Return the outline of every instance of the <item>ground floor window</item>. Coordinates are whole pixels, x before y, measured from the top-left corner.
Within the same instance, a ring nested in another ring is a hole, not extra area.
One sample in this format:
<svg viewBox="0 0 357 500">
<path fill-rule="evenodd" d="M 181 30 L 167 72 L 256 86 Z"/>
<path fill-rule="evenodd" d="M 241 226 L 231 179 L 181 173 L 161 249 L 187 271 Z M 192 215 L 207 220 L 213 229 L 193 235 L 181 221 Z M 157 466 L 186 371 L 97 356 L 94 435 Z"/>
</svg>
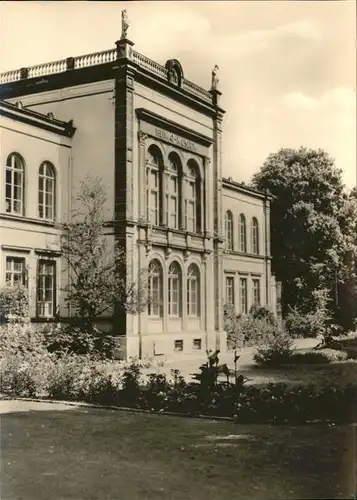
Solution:
<svg viewBox="0 0 357 500">
<path fill-rule="evenodd" d="M 162 269 L 161 265 L 157 260 L 153 260 L 149 265 L 148 286 L 149 303 L 148 304 L 148 312 L 149 316 L 158 317 L 162 316 Z"/>
<path fill-rule="evenodd" d="M 51 317 L 55 315 L 56 299 L 56 264 L 54 261 L 40 260 L 38 264 L 37 287 L 37 317 Z"/>
<path fill-rule="evenodd" d="M 200 309 L 199 308 L 199 301 L 200 297 L 199 290 L 200 282 L 199 269 L 195 264 L 191 264 L 188 270 L 187 281 L 187 312 L 188 316 L 199 316 Z"/>
<path fill-rule="evenodd" d="M 248 300 L 247 299 L 247 279 L 245 278 L 240 278 L 240 310 L 241 314 L 247 314 L 247 308 L 248 310 L 247 304 Z"/>
<path fill-rule="evenodd" d="M 7 283 L 12 285 L 16 285 L 20 284 L 25 285 L 26 283 L 26 277 L 25 258 L 21 257 L 12 257 L 8 256 L 10 257 L 6 257 L 6 273 L 5 278 Z"/>
<path fill-rule="evenodd" d="M 230 305 L 234 305 L 235 301 L 234 292 L 234 277 L 232 276 L 227 276 L 226 279 L 226 303 Z"/>
<path fill-rule="evenodd" d="M 168 291 L 168 312 L 169 316 L 177 317 L 181 316 L 181 271 L 179 266 L 175 261 L 169 266 Z"/>
<path fill-rule="evenodd" d="M 253 304 L 257 306 L 260 306 L 261 301 L 260 292 L 260 280 L 258 279 L 253 279 Z"/>
</svg>

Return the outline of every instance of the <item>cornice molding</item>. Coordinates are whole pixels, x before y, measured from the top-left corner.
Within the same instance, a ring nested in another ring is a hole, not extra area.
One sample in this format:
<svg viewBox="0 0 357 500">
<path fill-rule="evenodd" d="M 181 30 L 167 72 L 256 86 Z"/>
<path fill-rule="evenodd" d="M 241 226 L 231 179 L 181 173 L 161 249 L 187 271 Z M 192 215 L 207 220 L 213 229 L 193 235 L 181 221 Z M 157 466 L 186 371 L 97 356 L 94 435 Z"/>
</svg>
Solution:
<svg viewBox="0 0 357 500">
<path fill-rule="evenodd" d="M 26 108 L 19 107 L 15 104 L 3 101 L 0 101 L 0 115 L 11 119 L 20 122 L 66 137 L 72 138 L 76 129 L 73 125 L 73 119 L 68 122 L 64 122 L 48 116 Z"/>
</svg>

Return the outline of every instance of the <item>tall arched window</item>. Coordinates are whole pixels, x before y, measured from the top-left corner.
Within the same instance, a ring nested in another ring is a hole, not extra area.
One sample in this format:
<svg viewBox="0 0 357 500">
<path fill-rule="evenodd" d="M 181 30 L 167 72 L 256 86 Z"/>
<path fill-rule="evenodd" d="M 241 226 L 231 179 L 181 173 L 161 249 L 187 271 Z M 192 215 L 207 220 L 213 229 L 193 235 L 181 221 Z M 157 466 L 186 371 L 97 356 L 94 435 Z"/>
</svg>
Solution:
<svg viewBox="0 0 357 500">
<path fill-rule="evenodd" d="M 55 170 L 52 164 L 46 162 L 40 165 L 39 172 L 39 183 L 38 202 L 39 218 L 49 220 L 54 220 L 55 214 Z"/>
<path fill-rule="evenodd" d="M 6 212 L 9 213 L 23 215 L 24 213 L 24 182 L 25 168 L 23 159 L 16 153 L 12 153 L 7 157 L 5 172 L 5 192 Z"/>
<path fill-rule="evenodd" d="M 258 220 L 254 217 L 253 216 L 252 223 L 252 253 L 255 254 L 259 255 L 259 227 Z"/>
<path fill-rule="evenodd" d="M 162 189 L 162 158 L 160 150 L 154 146 L 150 146 L 148 151 L 147 172 L 147 187 L 146 196 L 147 214 L 147 218 L 152 225 L 159 225 L 161 222 L 161 209 L 162 205 L 161 201 Z"/>
<path fill-rule="evenodd" d="M 169 268 L 168 283 L 168 312 L 169 316 L 180 317 L 182 309 L 181 306 L 181 299 L 182 279 L 182 275 L 180 265 L 176 262 L 172 262 Z"/>
<path fill-rule="evenodd" d="M 163 283 L 163 274 L 162 267 L 159 261 L 155 259 L 150 262 L 148 272 L 148 315 L 153 316 L 162 317 L 162 311 Z"/>
<path fill-rule="evenodd" d="M 246 230 L 246 220 L 244 214 L 240 214 L 239 219 L 239 250 L 242 252 L 247 252 Z"/>
<path fill-rule="evenodd" d="M 168 226 L 175 229 L 179 229 L 181 221 L 180 218 L 181 192 L 182 166 L 178 157 L 175 153 L 170 153 L 169 157 L 168 174 L 168 180 L 166 199 L 166 220 Z"/>
<path fill-rule="evenodd" d="M 200 272 L 198 266 L 195 264 L 191 264 L 188 269 L 187 282 L 187 312 L 188 316 L 200 316 Z"/>
<path fill-rule="evenodd" d="M 188 165 L 188 173 L 187 177 L 188 183 L 186 192 L 185 209 L 186 227 L 187 231 L 195 233 L 200 232 L 202 227 L 201 220 L 201 180 L 197 163 L 193 160 L 189 160 Z"/>
<path fill-rule="evenodd" d="M 233 250 L 233 217 L 232 212 L 228 210 L 225 215 L 225 226 L 226 246 L 227 250 Z"/>
</svg>

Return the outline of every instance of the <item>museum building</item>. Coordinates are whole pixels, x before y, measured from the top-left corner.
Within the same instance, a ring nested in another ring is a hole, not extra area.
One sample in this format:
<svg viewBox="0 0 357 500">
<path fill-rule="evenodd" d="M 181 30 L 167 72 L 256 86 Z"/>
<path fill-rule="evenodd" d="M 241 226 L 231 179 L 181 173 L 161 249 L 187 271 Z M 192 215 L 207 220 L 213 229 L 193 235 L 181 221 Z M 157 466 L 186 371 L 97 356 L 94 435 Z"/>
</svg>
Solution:
<svg viewBox="0 0 357 500">
<path fill-rule="evenodd" d="M 172 59 L 162 65 L 137 52 L 124 31 L 114 49 L 6 72 L 0 75 L 1 168 L 0 173 L 0 286 L 25 280 L 29 287 L 31 316 L 34 322 L 50 321 L 56 317 L 64 320 L 71 315 L 62 290 L 69 278 L 60 251 L 58 222 L 69 221 L 80 182 L 87 175 L 100 176 L 107 192 L 108 225 L 112 236 L 125 242 L 129 279 L 134 282 L 142 269 L 148 269 L 148 290 L 157 300 L 139 314 L 127 314 L 119 323 L 112 317 L 98 319 L 99 324 L 110 325 L 118 341 L 118 352 L 123 358 L 154 356 L 171 357 L 204 353 L 206 349 L 226 349 L 226 337 L 223 326 L 223 310 L 225 302 L 233 304 L 237 313 L 246 314 L 253 304 L 266 305 L 276 311 L 276 287 L 271 271 L 270 240 L 270 196 L 223 177 L 222 124 L 224 111 L 221 106 L 216 66 L 212 72 L 210 89 L 206 90 L 188 80 L 179 61 Z"/>
</svg>

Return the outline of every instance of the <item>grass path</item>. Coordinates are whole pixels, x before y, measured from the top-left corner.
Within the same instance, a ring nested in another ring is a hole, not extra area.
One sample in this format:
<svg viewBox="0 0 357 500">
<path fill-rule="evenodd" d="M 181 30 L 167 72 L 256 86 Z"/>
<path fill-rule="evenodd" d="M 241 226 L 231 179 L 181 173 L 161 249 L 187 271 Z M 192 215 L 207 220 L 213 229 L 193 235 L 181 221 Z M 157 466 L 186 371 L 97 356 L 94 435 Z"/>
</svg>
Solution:
<svg viewBox="0 0 357 500">
<path fill-rule="evenodd" d="M 274 499 L 351 498 L 355 484 L 355 426 L 298 426 L 238 425 L 233 423 L 106 410 L 72 407 L 70 411 L 64 405 L 55 412 L 56 405 L 12 402 L 1 402 L 7 404 L 7 411 L 1 417 L 2 472 L 1 498 L 5 500 L 157 500 L 197 500 Z"/>
</svg>

